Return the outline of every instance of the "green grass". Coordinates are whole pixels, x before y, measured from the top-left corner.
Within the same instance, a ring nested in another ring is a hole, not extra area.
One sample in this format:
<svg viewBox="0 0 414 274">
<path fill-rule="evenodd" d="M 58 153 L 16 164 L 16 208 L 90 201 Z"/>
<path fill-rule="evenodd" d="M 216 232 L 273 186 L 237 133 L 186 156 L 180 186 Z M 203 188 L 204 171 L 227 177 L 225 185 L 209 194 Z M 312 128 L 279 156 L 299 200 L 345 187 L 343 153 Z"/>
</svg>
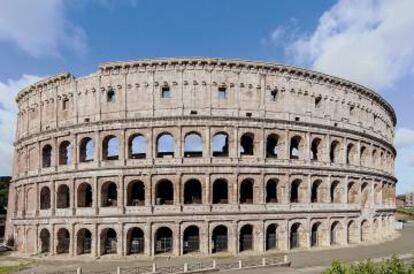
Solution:
<svg viewBox="0 0 414 274">
<path fill-rule="evenodd" d="M 8 274 L 15 273 L 15 272 L 23 270 L 28 268 L 30 263 L 23 263 L 21 264 L 9 266 L 0 266 L 0 274 Z"/>
<path fill-rule="evenodd" d="M 400 207 L 396 209 L 397 212 L 410 215 L 413 216 L 414 216 L 414 207 L 408 208 L 406 208 Z"/>
</svg>

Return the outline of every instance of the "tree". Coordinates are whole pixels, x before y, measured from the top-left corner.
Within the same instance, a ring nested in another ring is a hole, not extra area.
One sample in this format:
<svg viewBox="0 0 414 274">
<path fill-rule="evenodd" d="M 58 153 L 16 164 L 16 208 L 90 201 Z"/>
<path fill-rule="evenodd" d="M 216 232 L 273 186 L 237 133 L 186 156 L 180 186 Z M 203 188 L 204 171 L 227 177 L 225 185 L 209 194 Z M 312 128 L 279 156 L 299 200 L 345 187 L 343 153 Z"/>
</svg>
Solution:
<svg viewBox="0 0 414 274">
<path fill-rule="evenodd" d="M 5 214 L 7 209 L 8 199 L 9 184 L 11 180 L 11 177 L 7 176 L 1 176 L 0 179 L 0 214 Z"/>
</svg>

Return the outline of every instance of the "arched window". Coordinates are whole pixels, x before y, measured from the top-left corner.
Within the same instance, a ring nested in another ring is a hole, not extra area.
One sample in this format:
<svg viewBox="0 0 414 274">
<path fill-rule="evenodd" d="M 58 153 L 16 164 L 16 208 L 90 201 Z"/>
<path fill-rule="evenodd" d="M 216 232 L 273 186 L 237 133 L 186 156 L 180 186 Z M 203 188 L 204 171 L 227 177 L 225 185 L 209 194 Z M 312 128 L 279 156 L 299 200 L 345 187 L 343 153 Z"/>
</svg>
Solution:
<svg viewBox="0 0 414 274">
<path fill-rule="evenodd" d="M 139 134 L 133 134 L 129 139 L 128 145 L 129 151 L 129 158 L 132 159 L 142 159 L 146 158 L 146 141 L 144 136 Z"/>
<path fill-rule="evenodd" d="M 103 156 L 103 160 L 118 160 L 119 158 L 119 143 L 118 138 L 112 135 L 108 136 L 106 136 L 103 141 L 103 145 L 102 149 L 103 153 L 102 158 Z"/>
<path fill-rule="evenodd" d="M 311 144 L 311 160 L 317 161 L 320 160 L 320 159 L 319 154 L 320 156 L 319 149 L 321 141 L 321 139 L 319 138 L 314 138 Z"/>
<path fill-rule="evenodd" d="M 92 189 L 89 183 L 83 183 L 79 185 L 77 191 L 77 206 L 80 207 L 92 207 L 93 198 L 92 197 Z"/>
<path fill-rule="evenodd" d="M 340 242 L 342 227 L 341 223 L 338 221 L 334 221 L 331 226 L 330 231 L 330 245 L 336 245 L 340 244 Z"/>
<path fill-rule="evenodd" d="M 290 145 L 290 159 L 299 159 L 300 157 L 300 147 L 301 137 L 299 136 L 295 136 L 291 138 Z"/>
<path fill-rule="evenodd" d="M 104 207 L 116 207 L 117 205 L 117 185 L 113 182 L 106 182 L 102 185 L 101 190 L 101 206 Z"/>
<path fill-rule="evenodd" d="M 321 237 L 323 236 L 321 232 L 320 231 L 321 223 L 319 222 L 317 222 L 313 224 L 311 230 L 311 247 L 313 247 L 320 246 L 321 242 Z"/>
<path fill-rule="evenodd" d="M 173 184 L 170 180 L 165 179 L 160 181 L 156 184 L 155 191 L 155 201 L 156 205 L 172 205 L 174 202 L 174 191 Z"/>
<path fill-rule="evenodd" d="M 70 192 L 69 187 L 65 184 L 63 184 L 59 186 L 57 192 L 57 208 L 69 208 L 70 204 Z"/>
<path fill-rule="evenodd" d="M 197 226 L 193 225 L 188 227 L 184 230 L 183 243 L 183 253 L 185 254 L 195 252 L 199 252 L 200 246 L 200 242 L 199 229 Z"/>
<path fill-rule="evenodd" d="M 240 154 L 243 155 L 253 155 L 254 153 L 254 135 L 251 133 L 246 133 L 241 137 L 240 142 Z"/>
<path fill-rule="evenodd" d="M 62 165 L 70 165 L 72 162 L 72 146 L 70 142 L 68 141 L 64 141 L 60 143 L 59 148 L 59 164 Z"/>
<path fill-rule="evenodd" d="M 187 181 L 184 186 L 184 204 L 201 204 L 202 200 L 202 189 L 201 184 L 198 180 L 192 179 L 188 181 Z"/>
<path fill-rule="evenodd" d="M 358 241 L 358 229 L 357 225 L 355 221 L 352 220 L 348 223 L 347 228 L 347 243 L 350 244 L 357 243 Z"/>
<path fill-rule="evenodd" d="M 346 163 L 349 164 L 355 164 L 355 148 L 353 144 L 351 143 L 347 145 Z"/>
<path fill-rule="evenodd" d="M 277 249 L 278 247 L 277 229 L 277 225 L 275 224 L 271 224 L 267 227 L 266 232 L 266 250 L 270 250 Z"/>
<path fill-rule="evenodd" d="M 358 191 L 355 183 L 351 182 L 350 182 L 347 187 L 347 201 L 350 205 L 351 204 L 357 203 Z"/>
<path fill-rule="evenodd" d="M 298 179 L 297 179 L 293 181 L 291 185 L 290 198 L 290 202 L 292 203 L 296 203 L 300 202 L 300 193 L 301 181 Z"/>
<path fill-rule="evenodd" d="M 370 225 L 368 221 L 367 220 L 363 220 L 361 223 L 361 230 L 360 234 L 361 236 L 360 241 L 363 242 L 368 242 L 370 239 L 370 233 L 371 233 L 370 229 Z"/>
<path fill-rule="evenodd" d="M 173 234 L 170 228 L 166 227 L 161 227 L 156 231 L 154 245 L 155 243 L 154 251 L 155 249 L 155 254 L 166 253 L 168 253 L 172 251 L 173 243 Z"/>
<path fill-rule="evenodd" d="M 85 228 L 81 228 L 77 233 L 77 249 L 76 253 L 77 255 L 86 254 L 90 254 L 92 249 L 92 236 L 91 232 L 87 229 Z"/>
<path fill-rule="evenodd" d="M 157 141 L 157 157 L 163 158 L 164 157 L 174 157 L 175 144 L 174 139 L 172 135 L 168 133 L 163 133 L 158 136 Z"/>
<path fill-rule="evenodd" d="M 227 133 L 223 132 L 219 132 L 214 135 L 212 139 L 212 144 L 213 156 L 216 157 L 227 157 L 229 154 L 229 149 L 228 151 L 229 145 L 229 138 Z"/>
<path fill-rule="evenodd" d="M 222 225 L 218 225 L 213 229 L 212 236 L 212 253 L 217 253 L 227 251 L 228 245 L 228 230 L 226 226 Z"/>
<path fill-rule="evenodd" d="M 367 148 L 365 146 L 361 146 L 360 153 L 360 165 L 363 166 L 367 166 Z"/>
<path fill-rule="evenodd" d="M 371 156 L 372 162 L 372 164 L 374 168 L 378 168 L 378 164 L 379 160 L 378 162 L 379 159 L 377 155 L 377 150 L 375 149 L 373 149 L 372 154 L 372 158 Z"/>
<path fill-rule="evenodd" d="M 250 179 L 246 179 L 241 182 L 240 189 L 239 203 L 242 204 L 252 204 L 253 202 L 253 191 L 254 186 L 253 185 L 253 181 Z"/>
<path fill-rule="evenodd" d="M 333 163 L 337 162 L 339 158 L 339 149 L 340 151 L 339 142 L 337 141 L 333 141 L 330 146 L 330 161 Z"/>
<path fill-rule="evenodd" d="M 361 204 L 364 208 L 365 207 L 368 205 L 369 201 L 369 196 L 368 183 L 363 183 L 361 187 Z"/>
<path fill-rule="evenodd" d="M 322 202 L 321 187 L 322 181 L 320 180 L 315 180 L 312 185 L 311 196 L 311 202 L 314 203 L 318 203 Z"/>
<path fill-rule="evenodd" d="M 253 229 L 252 225 L 245 225 L 240 229 L 239 240 L 239 251 L 242 252 L 248 250 L 252 250 L 254 245 L 253 240 L 254 242 L 253 235 Z"/>
<path fill-rule="evenodd" d="M 133 227 L 128 230 L 127 237 L 127 253 L 128 255 L 135 254 L 140 254 L 144 253 L 144 235 L 143 231 L 139 228 L 137 227 Z"/>
<path fill-rule="evenodd" d="M 277 203 L 278 201 L 278 180 L 274 179 L 269 179 L 266 185 L 266 203 Z"/>
<path fill-rule="evenodd" d="M 68 230 L 64 228 L 60 228 L 57 233 L 57 240 L 56 253 L 58 254 L 69 253 L 70 241 L 70 235 Z"/>
<path fill-rule="evenodd" d="M 128 184 L 127 191 L 127 206 L 141 206 L 145 205 L 145 187 L 143 182 L 139 181 L 133 181 Z"/>
<path fill-rule="evenodd" d="M 268 134 L 266 145 L 266 157 L 269 158 L 278 158 L 278 144 L 279 136 L 275 134 L 270 134 L 269 136 Z"/>
<path fill-rule="evenodd" d="M 80 153 L 79 151 L 80 158 L 80 162 L 89 162 L 94 160 L 94 152 L 95 154 L 94 144 L 92 139 L 88 137 L 86 137 L 82 139 L 80 143 Z"/>
<path fill-rule="evenodd" d="M 52 146 L 48 144 L 44 146 L 42 150 L 42 167 L 45 168 L 51 167 L 52 153 Z"/>
<path fill-rule="evenodd" d="M 201 136 L 197 133 L 191 133 L 185 136 L 184 145 L 184 157 L 202 157 L 203 148 L 203 144 Z"/>
<path fill-rule="evenodd" d="M 115 230 L 111 228 L 106 228 L 101 231 L 100 237 L 101 251 L 101 255 L 110 254 L 116 254 L 117 252 L 117 234 Z"/>
<path fill-rule="evenodd" d="M 219 180 L 214 181 L 213 186 L 213 204 L 227 204 L 228 202 L 228 185 L 226 180 L 222 179 L 217 179 Z"/>
<path fill-rule="evenodd" d="M 340 203 L 341 201 L 340 193 L 339 182 L 337 181 L 333 181 L 335 182 L 332 182 L 330 190 L 330 199 L 331 203 Z"/>
<path fill-rule="evenodd" d="M 41 231 L 39 236 L 40 240 L 40 245 L 41 253 L 46 253 L 50 252 L 50 233 L 48 229 L 44 228 Z"/>
<path fill-rule="evenodd" d="M 50 209 L 51 205 L 51 198 L 50 191 L 49 187 L 45 187 L 47 186 L 43 187 L 42 188 L 40 194 L 40 209 Z"/>
<path fill-rule="evenodd" d="M 290 248 L 293 249 L 298 248 L 302 246 L 303 241 L 302 236 L 303 238 L 302 232 L 303 234 L 303 228 L 301 224 L 299 223 L 295 223 L 291 226 L 290 233 Z"/>
</svg>

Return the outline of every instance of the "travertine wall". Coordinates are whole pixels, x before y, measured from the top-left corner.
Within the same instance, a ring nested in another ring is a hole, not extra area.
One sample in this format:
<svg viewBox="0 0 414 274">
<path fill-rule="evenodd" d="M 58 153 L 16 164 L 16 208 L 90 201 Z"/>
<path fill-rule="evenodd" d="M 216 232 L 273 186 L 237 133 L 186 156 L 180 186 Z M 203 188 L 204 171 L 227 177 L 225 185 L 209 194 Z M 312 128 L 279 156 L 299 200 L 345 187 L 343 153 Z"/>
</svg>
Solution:
<svg viewBox="0 0 414 274">
<path fill-rule="evenodd" d="M 395 189 L 393 140 L 396 118 L 392 107 L 373 91 L 341 79 L 302 69 L 266 63 L 209 59 L 166 59 L 103 64 L 95 74 L 76 79 L 68 73 L 43 80 L 21 91 L 17 96 L 18 112 L 13 179 L 10 189 L 7 229 L 8 237 L 14 238 L 17 250 L 29 253 L 41 252 L 78 254 L 87 253 L 97 256 L 113 252 L 122 255 L 137 253 L 151 256 L 166 251 L 178 256 L 189 251 L 207 254 L 221 251 L 258 253 L 316 246 L 342 245 L 382 239 L 392 234 Z M 217 154 L 213 140 L 219 133 L 227 135 L 227 153 Z M 167 153 L 159 153 L 159 138 L 167 134 L 173 138 L 173 150 Z M 186 151 L 187 137 L 191 135 L 197 137 L 201 144 L 197 151 Z M 139 154 L 134 153 L 133 142 L 135 136 L 142 136 L 145 144 Z M 225 225 L 227 234 L 217 237 L 218 225 Z M 108 153 L 110 139 L 117 142 L 117 149 Z"/>
</svg>

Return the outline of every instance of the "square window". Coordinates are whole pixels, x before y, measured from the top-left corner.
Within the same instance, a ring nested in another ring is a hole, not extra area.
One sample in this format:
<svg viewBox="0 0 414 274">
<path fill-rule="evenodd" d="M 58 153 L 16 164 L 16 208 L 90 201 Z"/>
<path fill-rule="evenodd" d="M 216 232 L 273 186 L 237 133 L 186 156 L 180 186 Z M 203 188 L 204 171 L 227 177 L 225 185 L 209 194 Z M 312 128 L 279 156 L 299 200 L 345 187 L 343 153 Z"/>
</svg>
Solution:
<svg viewBox="0 0 414 274">
<path fill-rule="evenodd" d="M 226 97 L 226 88 L 224 87 L 219 87 L 218 90 L 218 97 L 221 99 L 225 99 Z"/>
<path fill-rule="evenodd" d="M 171 98 L 171 94 L 170 89 L 169 87 L 162 87 L 161 94 L 161 98 Z"/>
<path fill-rule="evenodd" d="M 65 110 L 66 110 L 68 106 L 69 100 L 68 98 L 64 98 L 62 102 L 62 109 Z"/>
<path fill-rule="evenodd" d="M 115 102 L 115 91 L 113 89 L 109 89 L 111 90 L 108 90 L 107 95 L 107 102 Z"/>
</svg>

